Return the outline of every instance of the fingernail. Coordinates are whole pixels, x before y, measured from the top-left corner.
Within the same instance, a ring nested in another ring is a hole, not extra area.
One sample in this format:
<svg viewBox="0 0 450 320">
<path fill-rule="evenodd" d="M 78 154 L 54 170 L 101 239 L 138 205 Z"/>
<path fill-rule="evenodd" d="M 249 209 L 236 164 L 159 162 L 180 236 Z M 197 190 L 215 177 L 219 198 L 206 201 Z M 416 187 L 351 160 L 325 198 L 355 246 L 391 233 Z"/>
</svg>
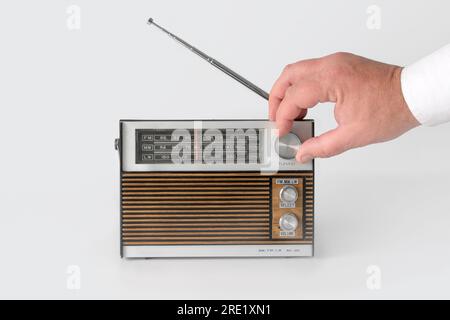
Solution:
<svg viewBox="0 0 450 320">
<path fill-rule="evenodd" d="M 300 157 L 299 161 L 304 164 L 305 163 L 306 163 L 312 160 L 313 158 L 312 156 L 308 155 L 304 155 Z"/>
</svg>

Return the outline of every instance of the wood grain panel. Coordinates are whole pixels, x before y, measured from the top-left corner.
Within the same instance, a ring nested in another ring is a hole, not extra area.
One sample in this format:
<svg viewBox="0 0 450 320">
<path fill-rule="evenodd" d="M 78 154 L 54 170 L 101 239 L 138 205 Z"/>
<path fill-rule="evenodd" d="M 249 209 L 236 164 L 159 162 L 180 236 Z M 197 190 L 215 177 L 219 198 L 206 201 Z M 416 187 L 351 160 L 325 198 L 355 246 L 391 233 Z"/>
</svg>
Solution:
<svg viewBox="0 0 450 320">
<path fill-rule="evenodd" d="M 287 174 L 278 174 L 271 176 L 262 176 L 258 173 L 242 172 L 207 172 L 177 173 L 123 172 L 121 184 L 122 240 L 124 245 L 166 245 L 189 244 L 266 244 L 287 243 L 312 244 L 313 220 L 312 216 L 314 192 L 313 185 L 313 173 L 307 172 L 289 173 L 288 177 L 298 177 L 305 181 L 304 188 L 309 207 L 305 207 L 305 212 L 301 214 L 302 224 L 308 232 L 294 239 L 273 238 L 273 231 L 279 218 L 273 218 L 277 214 L 273 209 L 274 196 L 278 191 L 273 190 L 272 180 L 277 177 L 285 177 Z M 303 200 L 298 200 L 303 211 Z"/>
</svg>

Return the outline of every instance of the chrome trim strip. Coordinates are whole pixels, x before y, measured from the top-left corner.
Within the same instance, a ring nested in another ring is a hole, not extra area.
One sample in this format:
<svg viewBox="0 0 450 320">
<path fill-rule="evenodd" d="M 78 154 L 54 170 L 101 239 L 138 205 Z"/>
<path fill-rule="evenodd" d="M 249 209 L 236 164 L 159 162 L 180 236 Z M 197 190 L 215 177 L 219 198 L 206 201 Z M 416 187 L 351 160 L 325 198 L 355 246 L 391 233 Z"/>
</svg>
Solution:
<svg viewBox="0 0 450 320">
<path fill-rule="evenodd" d="M 123 246 L 123 254 L 124 258 L 195 258 L 234 257 L 313 257 L 313 245 L 181 245 L 183 246 L 175 245 L 171 246 L 163 245 L 155 245 L 153 246 Z"/>
</svg>

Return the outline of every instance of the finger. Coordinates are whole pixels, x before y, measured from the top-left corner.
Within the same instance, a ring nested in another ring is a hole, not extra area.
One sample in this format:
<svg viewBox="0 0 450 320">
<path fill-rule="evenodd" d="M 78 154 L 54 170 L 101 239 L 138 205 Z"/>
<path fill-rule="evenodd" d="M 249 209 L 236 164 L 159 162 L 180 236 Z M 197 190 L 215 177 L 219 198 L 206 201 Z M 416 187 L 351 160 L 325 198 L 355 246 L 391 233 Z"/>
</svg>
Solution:
<svg viewBox="0 0 450 320">
<path fill-rule="evenodd" d="M 276 117 L 276 123 L 280 136 L 288 133 L 292 126 L 293 121 L 299 118 L 303 118 L 307 113 L 306 109 L 313 107 L 319 103 L 319 102 L 328 100 L 327 97 L 327 90 L 323 90 L 320 84 L 314 82 L 300 81 L 287 89 L 284 98 L 281 102 L 277 110 Z"/>
<path fill-rule="evenodd" d="M 276 116 L 277 110 L 280 104 L 284 97 L 286 90 L 292 85 L 291 81 L 293 81 L 292 76 L 292 67 L 285 67 L 285 68 L 280 76 L 274 84 L 270 92 L 269 99 L 269 118 L 272 122 L 276 120 Z"/>
<path fill-rule="evenodd" d="M 279 106 L 285 95 L 285 91 L 298 79 L 305 77 L 312 73 L 314 68 L 316 64 L 316 58 L 311 60 L 306 60 L 298 62 L 294 64 L 287 65 L 284 69 L 279 77 L 275 82 L 270 92 L 269 99 L 269 119 L 274 122 L 276 118 L 276 113 Z"/>
<path fill-rule="evenodd" d="M 293 122 L 298 120 L 302 120 L 307 114 L 307 109 L 299 109 L 299 113 L 298 116 L 296 116 L 294 120 L 290 121 L 287 121 L 277 120 L 278 135 L 281 136 L 282 136 L 288 133 L 293 125 Z M 282 122 L 282 124 L 278 124 L 281 122 Z M 276 118 L 279 119 L 279 118 L 280 117 Z"/>
<path fill-rule="evenodd" d="M 296 158 L 300 163 L 305 163 L 315 158 L 328 158 L 342 153 L 358 145 L 357 140 L 359 135 L 356 130 L 349 127 L 338 127 L 319 136 L 311 138 L 302 144 Z"/>
<path fill-rule="evenodd" d="M 305 118 L 307 114 L 307 111 L 309 110 L 305 109 L 301 109 L 299 116 L 297 116 L 296 120 L 301 120 Z"/>
</svg>

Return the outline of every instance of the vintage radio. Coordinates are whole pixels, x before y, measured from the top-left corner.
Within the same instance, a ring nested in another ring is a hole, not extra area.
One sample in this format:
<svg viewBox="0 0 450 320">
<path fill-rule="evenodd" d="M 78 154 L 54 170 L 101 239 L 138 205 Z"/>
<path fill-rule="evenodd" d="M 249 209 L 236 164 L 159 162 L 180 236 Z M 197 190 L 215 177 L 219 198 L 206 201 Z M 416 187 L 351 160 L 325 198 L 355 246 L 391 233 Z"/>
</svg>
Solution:
<svg viewBox="0 0 450 320">
<path fill-rule="evenodd" d="M 200 121 L 144 121 L 122 120 L 120 124 L 120 138 L 115 141 L 120 154 L 121 255 L 126 258 L 211 257 L 296 257 L 313 255 L 314 233 L 314 162 L 302 164 L 295 161 L 295 155 L 301 143 L 314 135 L 314 123 L 310 120 L 296 121 L 290 133 L 278 139 L 274 124 L 266 120 Z"/>
</svg>

